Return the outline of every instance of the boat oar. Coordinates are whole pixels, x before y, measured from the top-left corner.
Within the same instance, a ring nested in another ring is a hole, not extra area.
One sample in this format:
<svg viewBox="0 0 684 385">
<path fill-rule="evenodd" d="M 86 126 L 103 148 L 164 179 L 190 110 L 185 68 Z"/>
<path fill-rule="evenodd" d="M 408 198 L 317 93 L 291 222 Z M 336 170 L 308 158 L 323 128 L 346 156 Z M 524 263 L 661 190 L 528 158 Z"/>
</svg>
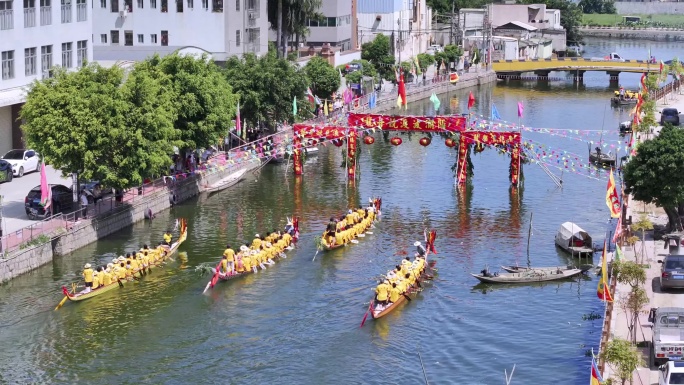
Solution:
<svg viewBox="0 0 684 385">
<path fill-rule="evenodd" d="M 420 352 L 419 350 L 418 353 L 418 354 L 422 370 L 424 375 L 425 383 L 426 385 L 430 385 L 429 384 L 425 370 L 422 359 Z"/>
<path fill-rule="evenodd" d="M 312 260 L 312 262 L 314 262 L 318 253 L 319 253 L 320 249 L 321 248 L 317 248 L 317 250 Z"/>
<path fill-rule="evenodd" d="M 354 244 L 358 244 L 360 242 L 358 240 L 352 239 L 350 242 Z"/>
<path fill-rule="evenodd" d="M 369 307 L 366 312 L 362 320 L 360 327 L 363 327 L 367 318 L 367 317 L 369 313 L 372 309 L 373 301 L 375 300 L 371 300 Z"/>
<path fill-rule="evenodd" d="M 122 282 L 121 283 L 121 279 L 117 278 L 117 281 L 120 288 L 123 288 L 124 286 Z"/>
<path fill-rule="evenodd" d="M 402 294 L 409 302 L 412 301 L 412 300 L 406 292 L 402 293 Z"/>
<path fill-rule="evenodd" d="M 61 308 L 66 301 L 67 301 L 68 297 L 69 296 L 66 296 L 59 302 L 60 303 L 56 306 L 55 311 Z"/>
</svg>

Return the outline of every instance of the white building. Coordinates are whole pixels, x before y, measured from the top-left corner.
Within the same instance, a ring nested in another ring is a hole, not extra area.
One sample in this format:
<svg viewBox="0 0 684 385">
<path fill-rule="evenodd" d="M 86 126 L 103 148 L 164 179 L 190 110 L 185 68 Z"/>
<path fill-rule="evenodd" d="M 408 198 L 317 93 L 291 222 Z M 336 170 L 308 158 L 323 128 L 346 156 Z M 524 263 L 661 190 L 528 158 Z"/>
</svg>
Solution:
<svg viewBox="0 0 684 385">
<path fill-rule="evenodd" d="M 0 81 L 0 155 L 13 148 L 23 148 L 22 135 L 18 118 L 21 105 L 25 102 L 27 86 L 35 80 L 50 76 L 49 69 L 54 66 L 60 66 L 68 68 L 75 68 L 92 59 L 92 49 L 91 45 L 92 27 L 88 2 L 84 0 L 61 0 L 61 4 L 50 0 L 0 0 L 0 58 L 1 62 Z"/>
<path fill-rule="evenodd" d="M 331 47 L 337 47 L 341 52 L 356 49 L 356 30 L 353 26 L 355 23 L 356 14 L 353 9 L 356 5 L 356 0 L 323 0 L 319 12 L 325 17 L 320 20 L 307 20 L 310 33 L 306 38 L 304 45 L 308 46 L 321 47 L 324 43 L 329 43 Z"/>
<path fill-rule="evenodd" d="M 395 50 L 395 56 L 402 61 L 406 60 L 426 51 L 431 42 L 432 20 L 432 11 L 426 4 L 426 0 L 358 0 L 358 11 L 359 45 L 373 40 L 377 34 L 384 34 L 391 37 Z"/>
<path fill-rule="evenodd" d="M 267 0 L 91 0 L 93 4 L 93 18 L 94 60 L 128 60 L 139 61 L 156 53 L 162 56 L 179 50 L 209 53 L 215 61 L 224 61 L 230 56 L 254 53 L 260 56 L 268 52 L 268 37 Z"/>
</svg>

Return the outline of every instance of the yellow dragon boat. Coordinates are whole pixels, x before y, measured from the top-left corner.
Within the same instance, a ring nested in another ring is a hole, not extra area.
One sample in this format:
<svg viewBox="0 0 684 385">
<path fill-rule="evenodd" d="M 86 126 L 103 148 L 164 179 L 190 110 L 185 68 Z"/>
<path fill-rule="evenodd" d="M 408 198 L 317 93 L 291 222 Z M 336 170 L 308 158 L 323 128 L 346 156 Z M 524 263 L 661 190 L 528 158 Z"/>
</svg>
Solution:
<svg viewBox="0 0 684 385">
<path fill-rule="evenodd" d="M 365 218 L 360 222 L 354 225 L 355 226 L 363 225 L 354 236 L 354 237 L 346 239 L 341 243 L 331 242 L 327 241 L 328 237 L 328 230 L 324 231 L 319 242 L 318 249 L 324 251 L 330 251 L 345 246 L 350 243 L 359 243 L 356 240 L 360 235 L 365 233 L 373 224 L 377 219 L 380 214 L 380 210 L 382 202 L 381 198 L 376 198 L 374 199 L 369 199 L 370 204 L 369 207 L 373 208 L 372 213 L 367 213 Z M 353 231 L 349 228 L 342 231 Z M 371 219 L 366 221 L 369 215 Z"/>
</svg>

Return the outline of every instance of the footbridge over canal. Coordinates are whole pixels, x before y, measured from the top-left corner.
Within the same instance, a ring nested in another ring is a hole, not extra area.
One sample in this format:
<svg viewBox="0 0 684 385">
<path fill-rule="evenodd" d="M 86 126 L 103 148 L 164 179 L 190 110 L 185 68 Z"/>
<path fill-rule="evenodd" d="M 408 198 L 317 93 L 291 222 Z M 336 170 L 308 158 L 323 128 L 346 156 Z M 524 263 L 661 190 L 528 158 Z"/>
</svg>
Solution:
<svg viewBox="0 0 684 385">
<path fill-rule="evenodd" d="M 576 81 L 583 81 L 584 73 L 588 71 L 593 71 L 606 72 L 610 77 L 611 82 L 617 82 L 621 72 L 641 73 L 646 72 L 660 72 L 659 64 L 643 60 L 616 60 L 581 58 L 555 58 L 549 59 L 507 60 L 498 60 L 492 62 L 492 68 L 500 79 L 513 79 L 520 78 L 522 74 L 532 72 L 540 79 L 548 79 L 548 76 L 551 71 L 562 71 L 571 72 L 574 76 Z"/>
</svg>

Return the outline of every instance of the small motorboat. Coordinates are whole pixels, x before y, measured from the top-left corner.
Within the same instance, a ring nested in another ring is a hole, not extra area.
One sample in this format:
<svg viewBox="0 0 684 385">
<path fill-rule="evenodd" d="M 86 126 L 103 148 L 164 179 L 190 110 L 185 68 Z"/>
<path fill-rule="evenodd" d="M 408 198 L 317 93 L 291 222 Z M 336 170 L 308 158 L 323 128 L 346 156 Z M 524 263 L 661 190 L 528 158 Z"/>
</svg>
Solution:
<svg viewBox="0 0 684 385">
<path fill-rule="evenodd" d="M 630 121 L 627 121 L 619 123 L 619 129 L 620 133 L 631 133 L 632 131 L 632 122 Z"/>
<path fill-rule="evenodd" d="M 560 227 L 555 237 L 555 244 L 565 251 L 569 253 L 574 257 L 592 256 L 594 252 L 594 249 L 591 236 L 579 226 L 571 222 L 565 222 Z"/>
<path fill-rule="evenodd" d="M 212 185 L 208 186 L 204 192 L 211 193 L 221 191 L 238 183 L 242 180 L 244 175 L 247 171 L 247 169 L 241 169 L 229 175 L 225 178 Z"/>
<path fill-rule="evenodd" d="M 616 156 L 611 153 L 604 153 L 599 150 L 601 149 L 597 147 L 595 151 L 590 152 L 589 157 L 589 161 L 594 164 L 601 167 L 614 167 L 617 161 Z"/>
<path fill-rule="evenodd" d="M 582 270 L 577 268 L 569 267 L 558 267 L 551 270 L 539 270 L 535 269 L 514 273 L 490 273 L 487 267 L 478 274 L 470 274 L 483 283 L 519 284 L 542 282 L 568 279 L 582 274 Z"/>
</svg>

